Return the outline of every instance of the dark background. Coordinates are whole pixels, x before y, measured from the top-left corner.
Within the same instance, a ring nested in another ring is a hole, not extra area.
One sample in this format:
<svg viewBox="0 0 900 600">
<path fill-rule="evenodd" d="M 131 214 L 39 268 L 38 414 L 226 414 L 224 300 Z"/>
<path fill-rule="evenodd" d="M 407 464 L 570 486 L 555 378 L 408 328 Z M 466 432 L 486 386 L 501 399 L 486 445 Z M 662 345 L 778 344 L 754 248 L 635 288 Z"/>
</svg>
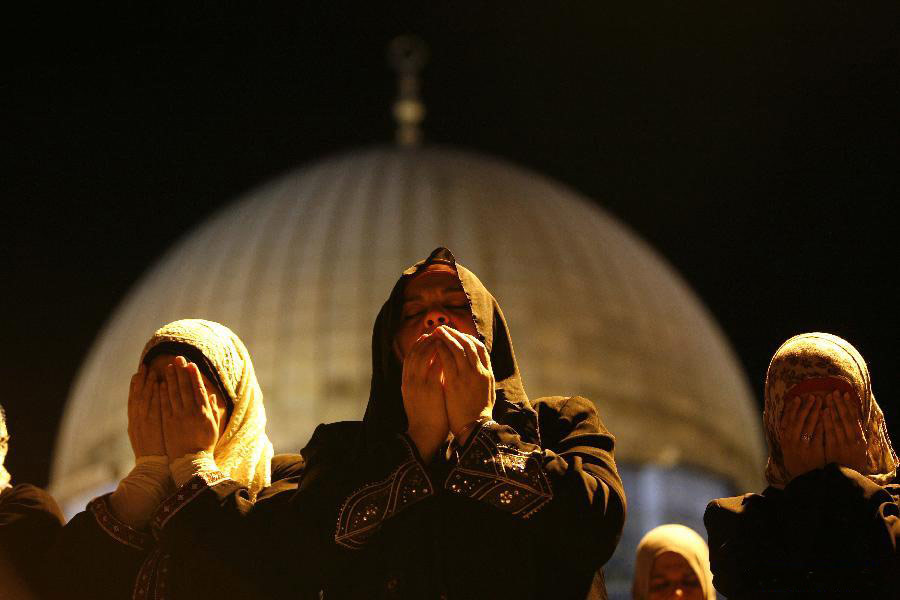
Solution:
<svg viewBox="0 0 900 600">
<path fill-rule="evenodd" d="M 736 348 L 759 397 L 768 360 L 781 341 L 796 333 L 818 329 L 844 335 L 867 357 L 881 405 L 900 440 L 900 387 L 893 351 L 897 330 L 894 258 L 900 129 L 900 20 L 894 7 L 851 2 L 711 3 L 582 3 L 580 8 L 487 3 L 437 2 L 385 6 L 295 3 L 290 8 L 240 12 L 209 4 L 110 10 L 46 8 L 4 15 L 0 122 L 3 268 L 2 398 L 14 438 L 7 464 L 16 480 L 46 484 L 56 430 L 69 386 L 100 327 L 132 284 L 170 244 L 234 197 L 296 166 L 354 146 L 391 141 L 395 79 L 385 60 L 385 44 L 398 33 L 417 32 L 432 48 L 423 86 L 428 140 L 498 155 L 568 183 L 629 224 L 672 262 L 710 307 Z"/>
</svg>

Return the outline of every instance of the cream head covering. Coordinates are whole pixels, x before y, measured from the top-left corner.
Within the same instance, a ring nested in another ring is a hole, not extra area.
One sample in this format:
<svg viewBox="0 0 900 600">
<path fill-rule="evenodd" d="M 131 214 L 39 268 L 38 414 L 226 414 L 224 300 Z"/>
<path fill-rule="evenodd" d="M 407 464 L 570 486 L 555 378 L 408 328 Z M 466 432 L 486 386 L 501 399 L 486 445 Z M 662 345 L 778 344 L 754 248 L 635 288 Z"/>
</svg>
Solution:
<svg viewBox="0 0 900 600">
<path fill-rule="evenodd" d="M 804 380 L 828 378 L 845 382 L 844 387 L 854 390 L 860 402 L 860 414 L 867 444 L 868 464 L 864 475 L 881 486 L 892 482 L 896 475 L 898 459 L 892 447 L 882 412 L 874 397 L 869 371 L 863 358 L 851 344 L 840 337 L 825 333 L 814 332 L 794 336 L 782 344 L 773 357 L 768 368 L 765 386 L 764 422 L 769 451 L 769 457 L 765 474 L 768 481 L 773 487 L 784 487 L 789 479 L 784 467 L 782 453 L 778 440 L 779 424 L 786 400 L 793 396 L 792 390 Z"/>
<path fill-rule="evenodd" d="M 0 406 L 0 491 L 9 486 L 11 476 L 4 466 L 5 459 L 8 449 L 8 443 L 9 437 L 6 424 L 5 412 L 1 404 Z"/>
<path fill-rule="evenodd" d="M 713 577 L 710 568 L 708 546 L 702 537 L 693 530 L 685 526 L 677 524 L 665 524 L 650 530 L 638 544 L 634 579 L 632 590 L 634 600 L 646 600 L 649 595 L 649 586 L 653 564 L 657 557 L 666 552 L 673 552 L 683 557 L 694 571 L 700 583 L 704 600 L 715 600 L 716 596 L 712 581 Z"/>
<path fill-rule="evenodd" d="M 271 483 L 271 460 L 274 454 L 272 445 L 266 434 L 266 417 L 263 401 L 263 395 L 248 352 L 241 340 L 228 328 L 216 322 L 198 319 L 185 319 L 170 323 L 156 331 L 143 350 L 141 357 L 142 364 L 149 351 L 158 345 L 172 343 L 190 346 L 198 351 L 208 360 L 233 407 L 225 432 L 219 439 L 214 450 L 214 459 L 220 471 L 229 478 L 247 487 L 252 498 Z"/>
</svg>

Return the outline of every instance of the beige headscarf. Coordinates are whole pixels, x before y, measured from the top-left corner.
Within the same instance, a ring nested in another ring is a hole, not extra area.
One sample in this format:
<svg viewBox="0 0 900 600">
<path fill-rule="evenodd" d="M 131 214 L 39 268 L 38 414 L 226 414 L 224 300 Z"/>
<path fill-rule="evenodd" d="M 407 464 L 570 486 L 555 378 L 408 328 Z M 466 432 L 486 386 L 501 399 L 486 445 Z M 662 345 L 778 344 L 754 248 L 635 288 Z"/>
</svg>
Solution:
<svg viewBox="0 0 900 600">
<path fill-rule="evenodd" d="M 632 592 L 634 600 L 646 600 L 649 595 L 649 586 L 653 565 L 657 557 L 666 552 L 673 552 L 683 557 L 694 571 L 700 583 L 704 600 L 715 600 L 716 596 L 712 581 L 713 577 L 710 568 L 708 547 L 704 539 L 692 529 L 678 524 L 665 524 L 650 530 L 638 543 L 635 571 Z"/>
<path fill-rule="evenodd" d="M 786 400 L 791 396 L 790 392 L 798 384 L 811 378 L 835 378 L 845 381 L 855 392 L 860 401 L 860 413 L 867 444 L 868 466 L 863 474 L 879 485 L 890 483 L 895 477 L 898 464 L 898 458 L 892 447 L 882 412 L 874 397 L 869 371 L 863 358 L 851 344 L 840 337 L 825 333 L 814 332 L 795 336 L 783 343 L 772 358 L 767 373 L 765 388 L 764 424 L 770 453 L 765 473 L 767 481 L 773 486 L 783 488 L 789 479 L 783 464 L 783 456 L 778 440 L 779 424 Z"/>
<path fill-rule="evenodd" d="M 141 363 L 150 350 L 159 344 L 168 343 L 186 344 L 203 354 L 217 373 L 220 382 L 232 403 L 233 407 L 225 432 L 219 439 L 214 450 L 214 459 L 221 472 L 226 476 L 247 487 L 252 498 L 271 483 L 271 460 L 274 453 L 272 445 L 266 434 L 266 417 L 261 389 L 256 377 L 249 353 L 240 339 L 228 328 L 218 323 L 200 319 L 185 319 L 170 323 L 156 331 L 143 350 L 141 357 Z"/>
<path fill-rule="evenodd" d="M 1 404 L 0 407 L 0 491 L 3 491 L 7 487 L 9 487 L 11 477 L 9 473 L 5 468 L 4 463 L 8 448 L 8 441 L 9 437 L 6 425 L 5 413 Z"/>
</svg>

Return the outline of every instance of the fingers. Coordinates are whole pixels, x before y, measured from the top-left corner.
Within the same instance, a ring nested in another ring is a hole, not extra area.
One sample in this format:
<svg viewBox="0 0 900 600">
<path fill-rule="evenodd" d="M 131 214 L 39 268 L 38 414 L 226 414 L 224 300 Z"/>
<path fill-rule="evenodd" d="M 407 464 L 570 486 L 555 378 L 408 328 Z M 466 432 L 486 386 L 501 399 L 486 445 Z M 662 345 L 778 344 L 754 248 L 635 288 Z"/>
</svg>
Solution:
<svg viewBox="0 0 900 600">
<path fill-rule="evenodd" d="M 165 367 L 165 379 L 166 395 L 172 414 L 177 414 L 182 411 L 180 394 L 177 377 L 175 365 L 170 364 Z"/>
<path fill-rule="evenodd" d="M 442 326 L 440 329 L 450 338 L 454 339 L 460 346 L 463 350 L 466 359 L 469 365 L 476 368 L 479 364 L 480 360 L 479 354 L 477 348 L 473 342 L 474 338 L 448 326 Z"/>
<path fill-rule="evenodd" d="M 791 434 L 794 439 L 800 436 L 804 430 L 805 423 L 816 403 L 816 397 L 810 394 L 807 398 L 802 401 L 795 415 Z"/>
<path fill-rule="evenodd" d="M 797 411 L 801 403 L 801 399 L 796 395 L 788 400 L 784 407 L 784 408 L 781 418 L 781 429 L 786 437 L 791 437 L 791 433 L 793 432 L 795 419 Z"/>
<path fill-rule="evenodd" d="M 193 406 L 195 401 L 194 396 L 194 391 L 187 368 L 188 363 L 184 357 L 178 356 L 175 360 L 176 366 L 175 371 L 180 399 L 182 408 L 188 410 Z"/>
<path fill-rule="evenodd" d="M 161 384 L 154 378 L 147 387 L 149 388 L 149 396 L 146 403 L 148 407 L 147 412 L 149 416 L 160 417 L 161 407 L 159 388 Z"/>
<path fill-rule="evenodd" d="M 141 369 L 145 371 L 144 381 L 141 388 L 137 413 L 140 419 L 146 419 L 150 412 L 153 393 L 154 388 L 159 385 L 155 376 L 151 375 L 147 369 L 142 365 Z"/>
<path fill-rule="evenodd" d="M 848 442 L 847 430 L 844 426 L 844 412 L 843 407 L 839 401 L 839 397 L 830 394 L 826 396 L 826 400 L 830 405 L 830 412 L 836 437 L 839 444 L 846 445 Z"/>
<path fill-rule="evenodd" d="M 142 375 L 140 369 L 138 372 L 132 375 L 129 388 L 128 401 L 128 418 L 130 422 L 137 418 L 137 407 L 139 395 L 140 379 Z"/>
<path fill-rule="evenodd" d="M 813 443 L 817 446 L 817 450 L 823 453 L 823 465 L 824 463 L 824 457 L 825 441 L 824 428 L 825 418 L 821 415 L 822 411 L 820 411 L 820 416 L 817 421 L 813 436 Z"/>
<path fill-rule="evenodd" d="M 842 397 L 839 390 L 835 390 L 831 395 L 833 403 L 837 406 L 838 414 L 840 418 L 840 424 L 847 440 L 855 440 L 857 436 L 857 428 L 858 420 L 855 415 L 849 399 L 849 394 L 845 393 Z"/>
<path fill-rule="evenodd" d="M 818 398 L 813 398 L 811 403 L 812 407 L 802 427 L 801 434 L 801 438 L 804 442 L 809 443 L 811 442 L 813 435 L 821 418 L 821 400 Z"/>
<path fill-rule="evenodd" d="M 825 409 L 825 418 L 824 420 L 826 440 L 826 453 L 829 461 L 835 462 L 837 457 L 841 454 L 844 443 L 844 434 L 837 420 L 834 407 L 830 405 Z"/>
<path fill-rule="evenodd" d="M 450 353 L 450 358 L 455 366 L 456 373 L 471 366 L 470 360 L 467 355 L 466 349 L 463 345 L 455 336 L 451 334 L 451 329 L 446 326 L 441 326 L 436 329 L 433 335 L 449 349 Z M 445 362 L 445 375 L 447 371 L 447 366 Z"/>
<path fill-rule="evenodd" d="M 445 376 L 449 376 L 454 377 L 458 375 L 459 371 L 459 366 L 458 359 L 451 350 L 446 342 L 438 337 L 438 342 L 433 345 L 438 359 L 434 362 L 439 362 Z"/>
<path fill-rule="evenodd" d="M 432 336 L 422 336 L 413 346 L 405 358 L 403 364 L 403 374 L 404 378 L 414 378 L 423 379 L 429 367 L 431 366 L 434 355 L 434 344 L 437 339 Z"/>
<path fill-rule="evenodd" d="M 205 386 L 198 367 L 193 363 L 189 363 L 185 370 L 191 385 L 192 396 L 196 405 L 202 407 L 208 403 L 209 399 Z"/>
<path fill-rule="evenodd" d="M 466 354 L 470 364 L 474 367 L 480 366 L 489 371 L 492 370 L 488 351 L 482 342 L 474 336 L 460 332 L 451 328 L 446 328 L 448 333 L 450 334 L 466 347 Z"/>
<path fill-rule="evenodd" d="M 157 393 L 159 404 L 161 414 L 164 420 L 172 418 L 174 413 L 170 397 L 168 391 L 168 385 L 166 381 L 159 383 L 157 389 Z"/>
<path fill-rule="evenodd" d="M 475 345 L 477 350 L 479 359 L 483 367 L 488 370 L 492 372 L 492 369 L 489 352 L 488 352 L 486 347 L 481 341 L 476 338 L 472 337 L 473 344 Z"/>
</svg>

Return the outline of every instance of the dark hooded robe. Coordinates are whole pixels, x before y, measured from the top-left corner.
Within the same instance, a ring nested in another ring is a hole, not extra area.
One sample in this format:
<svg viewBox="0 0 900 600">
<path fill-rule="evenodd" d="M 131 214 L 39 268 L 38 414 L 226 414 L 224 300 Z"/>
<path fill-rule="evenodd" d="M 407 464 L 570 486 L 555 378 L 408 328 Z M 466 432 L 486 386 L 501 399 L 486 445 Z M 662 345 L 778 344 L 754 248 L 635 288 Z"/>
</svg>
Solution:
<svg viewBox="0 0 900 600">
<path fill-rule="evenodd" d="M 202 488 L 166 525 L 187 544 L 215 547 L 209 531 L 243 531 L 235 547 L 259 549 L 254 569 L 258 596 L 270 598 L 606 598 L 600 568 L 615 550 L 625 520 L 625 494 L 613 457 L 614 440 L 589 400 L 581 397 L 545 397 L 532 402 L 526 396 L 504 315 L 495 299 L 472 273 L 456 263 L 448 250 L 439 247 L 429 258 L 404 271 L 376 320 L 373 336 L 373 372 L 369 402 L 363 421 L 320 424 L 302 453 L 306 466 L 295 491 L 261 499 L 252 507 L 231 486 L 193 481 Z M 401 391 L 402 366 L 393 350 L 393 338 L 401 319 L 404 287 L 409 279 L 435 261 L 454 266 L 471 305 L 478 334 L 489 352 L 495 379 L 496 400 L 492 420 L 480 424 L 462 448 L 447 442 L 428 465 L 423 462 L 409 436 Z M 239 553 L 242 565 L 248 554 Z"/>
<path fill-rule="evenodd" d="M 44 490 L 29 484 L 20 484 L 0 490 L 0 598 L 13 600 L 43 597 L 43 583 L 46 577 L 46 551 L 54 541 L 65 520 L 55 500 Z"/>
</svg>

